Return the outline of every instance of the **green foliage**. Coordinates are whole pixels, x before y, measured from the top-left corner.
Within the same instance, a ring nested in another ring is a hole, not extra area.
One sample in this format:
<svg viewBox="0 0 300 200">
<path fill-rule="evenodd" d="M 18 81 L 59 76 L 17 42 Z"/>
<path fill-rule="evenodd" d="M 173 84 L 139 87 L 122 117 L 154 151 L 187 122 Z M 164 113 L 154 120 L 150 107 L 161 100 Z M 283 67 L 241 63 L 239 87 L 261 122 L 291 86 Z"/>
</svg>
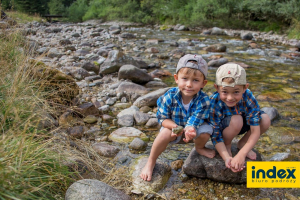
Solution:
<svg viewBox="0 0 300 200">
<path fill-rule="evenodd" d="M 47 4 L 48 0 L 16 0 L 12 1 L 12 8 L 18 11 L 23 12 L 29 14 L 38 14 L 42 15 L 45 14 L 48 10 Z"/>
<path fill-rule="evenodd" d="M 51 14 L 64 14 L 66 9 L 65 8 L 62 2 L 63 1 L 57 0 L 50 0 L 49 4 L 48 2 L 49 12 Z"/>
<path fill-rule="evenodd" d="M 2 9 L 2 10 L 6 10 L 11 9 L 12 6 L 11 1 L 12 0 L 3 0 L 0 2 Z"/>
<path fill-rule="evenodd" d="M 83 16 L 84 16 L 88 9 L 88 4 L 87 0 L 76 0 L 78 1 L 73 2 L 69 8 L 68 9 L 68 20 L 72 22 L 79 22 L 83 21 Z"/>
</svg>

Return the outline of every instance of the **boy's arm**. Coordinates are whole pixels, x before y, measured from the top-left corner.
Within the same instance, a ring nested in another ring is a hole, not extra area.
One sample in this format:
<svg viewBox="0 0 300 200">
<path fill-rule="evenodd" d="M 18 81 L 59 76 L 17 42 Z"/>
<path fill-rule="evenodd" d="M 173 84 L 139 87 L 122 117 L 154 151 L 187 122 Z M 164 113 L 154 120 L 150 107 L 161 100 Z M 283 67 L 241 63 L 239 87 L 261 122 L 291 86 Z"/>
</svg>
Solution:
<svg viewBox="0 0 300 200">
<path fill-rule="evenodd" d="M 229 154 L 225 146 L 224 142 L 220 142 L 216 144 L 215 147 L 218 152 L 224 161 L 225 162 L 225 166 L 228 168 L 232 167 L 231 166 L 231 161 L 232 157 Z"/>
</svg>

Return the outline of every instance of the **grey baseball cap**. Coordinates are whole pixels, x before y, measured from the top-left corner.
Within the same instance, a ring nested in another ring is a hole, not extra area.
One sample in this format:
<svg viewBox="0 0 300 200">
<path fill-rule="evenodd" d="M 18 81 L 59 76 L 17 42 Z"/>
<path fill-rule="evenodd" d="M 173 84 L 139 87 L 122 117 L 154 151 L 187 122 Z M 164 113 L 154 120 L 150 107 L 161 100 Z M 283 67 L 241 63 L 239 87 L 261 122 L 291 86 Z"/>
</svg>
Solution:
<svg viewBox="0 0 300 200">
<path fill-rule="evenodd" d="M 207 77 L 208 71 L 208 67 L 207 62 L 199 55 L 187 54 L 180 58 L 180 59 L 177 65 L 176 72 L 177 74 L 180 69 L 185 67 L 190 68 L 197 69 L 201 71 L 205 77 L 206 79 Z M 197 64 L 190 62 L 188 61 L 193 61 L 197 62 Z"/>
</svg>

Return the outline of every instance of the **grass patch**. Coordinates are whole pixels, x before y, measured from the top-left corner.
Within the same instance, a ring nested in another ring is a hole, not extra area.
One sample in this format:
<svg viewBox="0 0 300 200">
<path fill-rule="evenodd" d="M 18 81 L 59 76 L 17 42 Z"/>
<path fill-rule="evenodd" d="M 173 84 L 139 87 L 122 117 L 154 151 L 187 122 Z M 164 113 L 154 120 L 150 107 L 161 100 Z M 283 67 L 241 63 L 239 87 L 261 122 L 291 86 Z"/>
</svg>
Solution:
<svg viewBox="0 0 300 200">
<path fill-rule="evenodd" d="M 37 82 L 44 80 L 35 80 L 31 75 L 35 67 L 30 61 L 29 56 L 24 52 L 29 52 L 25 41 L 21 34 L 14 32 L 9 32 L 3 31 L 0 36 L 0 86 L 0 125 L 1 129 L 0 136 L 0 199 L 63 199 L 64 194 L 70 183 L 74 180 L 71 175 L 75 172 L 70 172 L 66 166 L 60 161 L 64 159 L 64 155 L 60 154 L 53 150 L 52 145 L 53 140 L 45 131 L 38 128 L 39 120 L 38 116 L 43 112 L 49 108 L 46 101 L 42 98 L 41 88 Z"/>
<path fill-rule="evenodd" d="M 15 11 L 5 11 L 5 12 L 8 16 L 16 21 L 18 22 L 16 23 L 25 23 L 34 21 L 41 22 L 43 21 L 43 18 L 38 15 L 39 14 L 31 15 L 30 15 L 23 13 Z"/>
</svg>

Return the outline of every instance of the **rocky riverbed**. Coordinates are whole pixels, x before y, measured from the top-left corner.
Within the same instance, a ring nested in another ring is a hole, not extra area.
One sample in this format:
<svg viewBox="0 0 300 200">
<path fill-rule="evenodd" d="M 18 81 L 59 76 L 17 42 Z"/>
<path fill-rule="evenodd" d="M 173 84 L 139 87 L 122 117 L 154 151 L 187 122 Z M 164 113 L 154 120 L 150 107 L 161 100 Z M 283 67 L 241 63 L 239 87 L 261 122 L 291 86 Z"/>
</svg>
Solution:
<svg viewBox="0 0 300 200">
<path fill-rule="evenodd" d="M 70 89 L 79 91 L 71 107 L 55 115 L 47 115 L 41 126 L 50 129 L 54 135 L 69 141 L 72 147 L 76 148 L 77 141 L 81 141 L 90 147 L 98 154 L 111 160 L 117 168 L 128 167 L 132 173 L 129 188 L 120 187 L 126 194 L 101 182 L 86 180 L 71 186 L 66 195 L 66 199 L 76 199 L 77 196 L 116 199 L 272 199 L 299 199 L 300 194 L 298 189 L 250 189 L 245 186 L 245 172 L 231 182 L 207 176 L 197 177 L 183 173 L 182 167 L 193 149 L 193 144 L 170 145 L 160 157 L 154 173 L 154 179 L 150 184 L 140 180 L 138 175 L 150 152 L 151 146 L 159 127 L 155 114 L 157 98 L 174 85 L 172 77 L 180 57 L 187 53 L 201 54 L 209 64 L 208 84 L 203 90 L 209 94 L 213 92 L 214 74 L 218 66 L 228 62 L 237 62 L 246 69 L 248 81 L 261 106 L 273 117 L 272 126 L 268 132 L 263 135 L 255 148 L 261 155 L 261 160 L 280 160 L 299 161 L 300 117 L 299 91 L 300 83 L 299 53 L 300 43 L 296 40 L 288 40 L 286 36 L 258 32 L 237 30 L 189 28 L 183 25 L 171 26 L 141 26 L 125 23 L 103 23 L 95 20 L 77 24 L 65 23 L 40 23 L 36 22 L 25 24 L 19 29 L 28 39 L 34 59 L 45 64 L 51 69 L 72 77 L 76 84 Z M 95 188 L 101 187 L 106 188 L 112 192 L 104 194 L 106 190 L 100 191 L 82 188 L 86 181 Z M 96 175 L 87 177 L 98 179 Z M 219 171 L 224 170 L 221 165 Z"/>
</svg>

